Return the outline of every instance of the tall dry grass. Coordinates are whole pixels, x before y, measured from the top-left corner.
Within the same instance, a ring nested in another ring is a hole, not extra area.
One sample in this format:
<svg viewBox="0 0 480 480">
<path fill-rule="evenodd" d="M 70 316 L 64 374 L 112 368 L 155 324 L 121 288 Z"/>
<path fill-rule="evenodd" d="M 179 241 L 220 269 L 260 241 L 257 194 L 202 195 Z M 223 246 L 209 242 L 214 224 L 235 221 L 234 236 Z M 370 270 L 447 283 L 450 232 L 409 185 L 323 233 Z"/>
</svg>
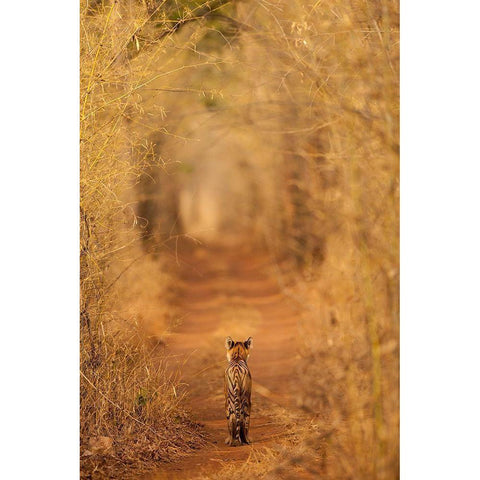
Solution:
<svg viewBox="0 0 480 480">
<path fill-rule="evenodd" d="M 296 268 L 279 279 L 289 296 L 305 308 L 299 334 L 300 365 L 298 405 L 313 416 L 312 432 L 306 432 L 291 456 L 282 453 L 283 463 L 271 462 L 271 469 L 256 461 L 244 467 L 244 473 L 261 478 L 269 471 L 272 478 L 289 478 L 299 463 L 325 478 L 399 478 L 399 8 L 398 2 L 391 0 L 369 2 L 330 0 L 322 2 L 241 2 L 234 19 L 241 26 L 235 58 L 242 67 L 220 66 L 224 76 L 221 105 L 214 106 L 200 132 L 221 131 L 215 140 L 224 142 L 222 162 L 227 162 L 236 175 L 249 177 L 255 209 L 250 218 L 254 239 Z M 241 168 L 231 160 L 235 146 L 232 136 L 252 147 Z M 225 203 L 224 216 L 233 220 L 219 232 L 225 235 L 240 216 Z M 232 58 L 229 50 L 223 58 Z"/>
<path fill-rule="evenodd" d="M 80 209 L 81 320 L 80 325 L 80 391 L 82 475 L 108 475 L 117 470 L 144 465 L 153 460 L 168 460 L 184 453 L 191 445 L 203 442 L 195 427 L 188 419 L 177 391 L 178 381 L 165 367 L 161 338 L 168 330 L 172 315 L 170 285 L 165 266 L 141 241 L 147 232 L 148 220 L 137 215 L 137 187 L 151 170 L 166 175 L 168 163 L 159 155 L 150 139 L 151 127 L 143 122 L 148 117 L 164 117 L 163 106 L 158 102 L 147 110 L 142 103 L 142 92 L 156 77 L 168 75 L 169 59 L 161 45 L 192 16 L 191 8 L 178 16 L 178 8 L 170 2 L 161 10 L 145 2 L 81 1 L 80 112 L 81 116 Z M 165 70 L 162 74 L 157 71 L 159 62 Z"/>
<path fill-rule="evenodd" d="M 229 235 L 267 248 L 296 267 L 279 279 L 292 299 L 306 308 L 300 330 L 299 405 L 314 417 L 312 432 L 301 432 L 293 455 L 282 452 L 284 473 L 299 460 L 326 478 L 398 478 L 398 251 L 399 182 L 398 138 L 399 14 L 397 1 L 257 1 L 235 2 L 87 2 L 82 4 L 81 181 L 82 440 L 87 447 L 90 436 L 106 435 L 122 439 L 135 432 L 146 441 L 129 451 L 144 458 L 166 454 L 168 445 L 152 433 L 180 422 L 169 437 L 172 450 L 192 436 L 169 378 L 141 341 L 125 342 L 124 337 L 140 339 L 136 324 L 147 324 L 153 337 L 157 318 L 168 318 L 168 280 L 160 257 L 144 254 L 178 233 L 222 240 Z M 246 468 L 251 475 L 275 475 L 274 452 L 267 452 Z M 148 309 L 144 309 L 145 291 L 149 291 Z M 159 445 L 153 454 L 147 449 Z"/>
<path fill-rule="evenodd" d="M 294 258 L 302 273 L 288 293 L 306 309 L 301 327 L 299 380 L 302 388 L 298 404 L 316 416 L 319 432 L 306 435 L 302 455 L 307 465 L 320 455 L 324 460 L 317 472 L 326 478 L 399 478 L 399 136 L 399 11 L 397 1 L 363 2 L 330 0 L 322 3 L 288 2 L 260 15 L 258 37 L 269 53 L 268 69 L 281 77 L 281 97 L 289 107 L 281 107 L 284 151 L 280 163 L 278 183 L 284 208 L 279 228 L 269 224 L 270 245 L 279 254 Z M 275 91 L 271 98 L 281 100 Z"/>
</svg>

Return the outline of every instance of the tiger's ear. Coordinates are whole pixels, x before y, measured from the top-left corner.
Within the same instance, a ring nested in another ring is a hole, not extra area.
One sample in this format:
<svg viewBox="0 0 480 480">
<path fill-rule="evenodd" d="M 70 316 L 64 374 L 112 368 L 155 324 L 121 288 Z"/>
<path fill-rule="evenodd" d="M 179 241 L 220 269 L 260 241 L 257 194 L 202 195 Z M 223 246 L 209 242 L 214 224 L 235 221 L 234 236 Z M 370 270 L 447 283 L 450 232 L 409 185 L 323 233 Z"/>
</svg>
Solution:
<svg viewBox="0 0 480 480">
<path fill-rule="evenodd" d="M 252 337 L 249 337 L 244 343 L 245 348 L 249 349 L 253 347 L 252 346 L 253 341 Z"/>
<path fill-rule="evenodd" d="M 234 344 L 234 342 L 230 336 L 228 336 L 227 338 L 226 336 L 225 345 L 226 349 L 228 350 L 232 348 Z"/>
</svg>

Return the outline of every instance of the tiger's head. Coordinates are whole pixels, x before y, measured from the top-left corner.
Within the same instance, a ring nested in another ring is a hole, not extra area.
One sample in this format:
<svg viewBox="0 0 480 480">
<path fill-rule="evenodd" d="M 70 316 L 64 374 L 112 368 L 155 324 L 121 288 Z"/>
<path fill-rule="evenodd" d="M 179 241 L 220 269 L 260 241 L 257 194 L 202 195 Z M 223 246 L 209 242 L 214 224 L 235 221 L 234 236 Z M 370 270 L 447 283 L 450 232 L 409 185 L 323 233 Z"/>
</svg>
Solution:
<svg viewBox="0 0 480 480">
<path fill-rule="evenodd" d="M 246 362 L 249 356 L 249 351 L 252 346 L 252 341 L 254 340 L 250 336 L 246 341 L 242 342 L 237 342 L 232 340 L 232 339 L 229 335 L 225 341 L 225 346 L 227 350 L 227 360 L 230 361 L 233 359 L 240 359 Z"/>
</svg>

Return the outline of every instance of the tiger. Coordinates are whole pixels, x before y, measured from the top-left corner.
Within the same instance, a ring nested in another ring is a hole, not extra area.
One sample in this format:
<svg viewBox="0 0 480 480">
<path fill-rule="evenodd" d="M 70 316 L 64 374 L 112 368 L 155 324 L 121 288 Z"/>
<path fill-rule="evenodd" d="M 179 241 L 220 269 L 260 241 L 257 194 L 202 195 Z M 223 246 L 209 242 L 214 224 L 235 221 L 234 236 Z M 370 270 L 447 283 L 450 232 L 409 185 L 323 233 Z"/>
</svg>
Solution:
<svg viewBox="0 0 480 480">
<path fill-rule="evenodd" d="M 249 355 L 249 351 L 252 346 L 252 337 L 250 337 L 244 342 L 234 342 L 231 337 L 227 337 L 225 341 L 225 346 L 227 350 L 227 359 L 229 363 L 225 371 L 224 381 L 225 403 L 225 409 L 229 434 L 224 443 L 230 446 L 234 446 L 251 443 L 248 435 L 250 422 L 252 378 L 247 363 Z"/>
</svg>

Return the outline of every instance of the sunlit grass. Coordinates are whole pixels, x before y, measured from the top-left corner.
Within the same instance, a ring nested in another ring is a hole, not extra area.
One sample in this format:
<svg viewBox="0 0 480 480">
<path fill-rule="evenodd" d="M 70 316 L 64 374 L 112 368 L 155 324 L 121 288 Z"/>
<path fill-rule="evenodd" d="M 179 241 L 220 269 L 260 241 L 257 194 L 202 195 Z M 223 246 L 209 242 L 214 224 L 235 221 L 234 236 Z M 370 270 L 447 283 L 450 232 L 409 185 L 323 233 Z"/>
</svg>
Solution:
<svg viewBox="0 0 480 480">
<path fill-rule="evenodd" d="M 192 437 L 175 390 L 175 381 L 167 376 L 161 362 L 141 341 L 158 314 L 161 324 L 170 315 L 166 291 L 176 280 L 161 272 L 162 261 L 149 255 L 161 242 L 178 233 L 201 236 L 203 226 L 198 220 L 199 189 L 218 209 L 217 239 L 242 236 L 288 264 L 291 271 L 279 273 L 280 284 L 306 310 L 299 330 L 301 405 L 319 419 L 317 432 L 300 438 L 295 456 L 284 455 L 285 466 L 299 458 L 308 467 L 318 449 L 325 460 L 317 468 L 325 478 L 398 478 L 398 366 L 399 70 L 399 15 L 397 1 L 373 2 L 328 0 L 311 2 L 183 2 L 181 11 L 173 11 L 173 2 L 83 2 L 81 14 L 81 320 L 82 441 L 86 446 L 90 436 L 113 436 L 122 458 L 158 458 L 179 453 Z M 258 476 L 274 469 L 276 453 L 264 452 L 245 467 Z M 191 231 L 178 197 L 186 200 L 198 230 Z M 156 297 L 166 299 L 159 311 L 154 309 L 147 320 L 145 304 L 154 305 Z M 175 425 L 169 438 L 158 433 L 167 422 Z M 230 193 L 211 200 L 212 185 Z M 150 243 L 141 245 L 139 238 L 147 232 Z M 205 20 L 206 12 L 217 14 Z"/>
</svg>

